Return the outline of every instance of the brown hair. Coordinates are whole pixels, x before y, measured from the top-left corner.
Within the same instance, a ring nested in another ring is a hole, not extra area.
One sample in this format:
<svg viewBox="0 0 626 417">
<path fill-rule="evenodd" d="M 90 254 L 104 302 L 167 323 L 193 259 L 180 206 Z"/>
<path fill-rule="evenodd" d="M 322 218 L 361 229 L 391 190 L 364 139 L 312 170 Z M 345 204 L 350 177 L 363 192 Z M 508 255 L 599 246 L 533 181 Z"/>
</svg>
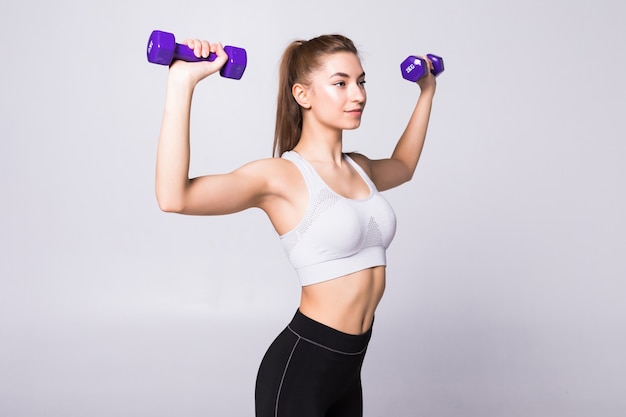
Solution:
<svg viewBox="0 0 626 417">
<path fill-rule="evenodd" d="M 283 152 L 293 149 L 299 141 L 302 131 L 302 110 L 292 94 L 292 88 L 295 83 L 309 84 L 311 73 L 322 66 L 324 56 L 340 52 L 351 52 L 358 56 L 358 52 L 353 42 L 343 35 L 334 34 L 320 36 L 307 41 L 299 40 L 292 42 L 286 49 L 283 54 L 279 70 L 277 109 L 273 151 L 275 156 L 280 156 Z"/>
</svg>

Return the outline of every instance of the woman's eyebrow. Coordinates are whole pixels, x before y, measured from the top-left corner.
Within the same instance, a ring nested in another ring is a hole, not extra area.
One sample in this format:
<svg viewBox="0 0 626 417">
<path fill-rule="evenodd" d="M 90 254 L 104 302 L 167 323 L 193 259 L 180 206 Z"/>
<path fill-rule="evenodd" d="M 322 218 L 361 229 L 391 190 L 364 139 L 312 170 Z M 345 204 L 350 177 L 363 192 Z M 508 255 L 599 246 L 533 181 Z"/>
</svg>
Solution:
<svg viewBox="0 0 626 417">
<path fill-rule="evenodd" d="M 348 78 L 350 77 L 349 74 L 342 72 L 338 72 L 333 74 L 328 78 L 332 78 L 337 76 L 342 77 Z M 365 72 L 363 72 L 356 78 L 362 78 L 365 76 Z"/>
</svg>

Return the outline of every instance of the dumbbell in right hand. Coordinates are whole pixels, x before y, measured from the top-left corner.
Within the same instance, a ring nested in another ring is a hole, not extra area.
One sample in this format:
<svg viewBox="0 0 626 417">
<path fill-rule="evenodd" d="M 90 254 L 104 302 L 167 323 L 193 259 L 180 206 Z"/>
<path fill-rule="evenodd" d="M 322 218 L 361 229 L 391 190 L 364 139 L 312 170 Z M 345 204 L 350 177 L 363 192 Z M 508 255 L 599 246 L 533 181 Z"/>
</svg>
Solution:
<svg viewBox="0 0 626 417">
<path fill-rule="evenodd" d="M 412 82 L 416 82 L 426 75 L 429 67 L 425 59 L 415 56 L 408 56 L 400 65 L 403 78 Z M 427 54 L 427 56 L 433 64 L 432 74 L 436 77 L 442 72 L 444 71 L 444 65 L 442 57 L 432 54 Z"/>
<path fill-rule="evenodd" d="M 217 55 L 212 53 L 207 57 L 196 57 L 193 50 L 185 45 L 175 43 L 175 36 L 171 33 L 155 30 L 150 35 L 147 46 L 147 58 L 149 62 L 162 65 L 170 65 L 173 60 L 181 60 L 189 62 L 212 61 L 216 59 Z M 247 55 L 245 49 L 232 46 L 225 46 L 224 50 L 228 56 L 228 60 L 220 70 L 220 76 L 238 80 L 243 76 L 247 63 Z"/>
</svg>

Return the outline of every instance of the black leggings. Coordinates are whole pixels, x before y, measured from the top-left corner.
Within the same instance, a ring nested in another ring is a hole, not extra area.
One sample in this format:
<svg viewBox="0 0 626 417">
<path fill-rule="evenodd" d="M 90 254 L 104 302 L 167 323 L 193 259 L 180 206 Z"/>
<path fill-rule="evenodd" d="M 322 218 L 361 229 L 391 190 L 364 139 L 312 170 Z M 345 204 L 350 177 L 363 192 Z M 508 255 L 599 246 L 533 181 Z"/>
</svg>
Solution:
<svg viewBox="0 0 626 417">
<path fill-rule="evenodd" d="M 256 382 L 256 417 L 362 417 L 363 411 L 362 391 L 360 373 L 367 346 L 371 336 L 371 329 L 361 335 L 353 335 L 344 333 L 317 322 L 305 316 L 298 310 L 290 324 L 284 329 L 270 346 L 261 363 Z"/>
</svg>

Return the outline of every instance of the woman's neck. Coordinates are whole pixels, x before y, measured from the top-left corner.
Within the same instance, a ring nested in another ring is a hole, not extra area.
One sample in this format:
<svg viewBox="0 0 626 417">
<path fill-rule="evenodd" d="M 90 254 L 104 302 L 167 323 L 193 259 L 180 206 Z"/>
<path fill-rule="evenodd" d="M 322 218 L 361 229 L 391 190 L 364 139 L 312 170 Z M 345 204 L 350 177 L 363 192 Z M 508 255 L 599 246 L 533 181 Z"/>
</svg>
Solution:
<svg viewBox="0 0 626 417">
<path fill-rule="evenodd" d="M 342 140 L 342 130 L 334 131 L 320 131 L 319 129 L 314 132 L 304 130 L 298 143 L 293 149 L 308 160 L 327 163 L 330 162 L 337 164 L 341 164 L 343 151 Z"/>
</svg>

